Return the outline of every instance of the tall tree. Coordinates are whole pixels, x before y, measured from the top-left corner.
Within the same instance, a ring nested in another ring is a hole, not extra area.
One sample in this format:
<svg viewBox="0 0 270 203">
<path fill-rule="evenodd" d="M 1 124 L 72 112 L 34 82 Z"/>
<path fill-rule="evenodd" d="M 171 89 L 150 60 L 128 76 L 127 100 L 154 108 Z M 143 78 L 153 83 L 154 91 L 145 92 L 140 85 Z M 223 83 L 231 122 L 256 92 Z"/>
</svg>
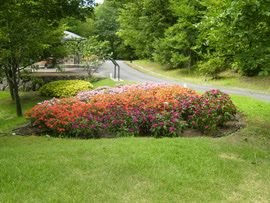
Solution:
<svg viewBox="0 0 270 203">
<path fill-rule="evenodd" d="M 83 18 L 85 12 L 89 12 L 89 6 L 86 5 L 93 3 L 92 1 L 70 0 L 9 0 L 4 1 L 0 1 L 0 72 L 4 73 L 8 81 L 10 89 L 11 96 L 16 102 L 17 115 L 22 117 L 22 112 L 20 99 L 18 91 L 18 83 L 20 79 L 19 75 L 21 70 L 37 61 L 47 58 L 50 55 L 57 50 L 61 42 L 63 34 L 63 27 L 60 26 L 59 21 L 63 18 L 72 14 L 80 18 Z"/>
<path fill-rule="evenodd" d="M 168 28 L 165 32 L 164 38 L 160 38 L 155 44 L 154 59 L 155 60 L 163 64 L 166 64 L 170 67 L 177 68 L 182 67 L 186 67 L 190 70 L 192 64 L 196 63 L 198 59 L 198 54 L 196 53 L 197 43 L 197 37 L 199 33 L 198 29 L 196 24 L 200 22 L 202 17 L 202 12 L 205 8 L 201 5 L 200 1 L 194 0 L 184 0 L 180 1 L 174 0 L 170 0 L 170 9 L 173 13 L 173 15 L 177 20 L 177 22 Z"/>
<path fill-rule="evenodd" d="M 124 3 L 122 2 L 110 1 L 106 1 L 102 4 L 98 5 L 95 9 L 95 17 L 94 24 L 98 34 L 100 40 L 109 41 L 110 43 L 111 52 L 113 53 L 113 58 L 118 59 L 132 59 L 136 56 L 134 56 L 134 52 L 129 46 L 124 44 L 124 42 L 120 37 L 116 35 L 120 28 L 120 24 L 117 20 L 119 16 L 119 14 L 118 9 L 123 7 Z"/>
<path fill-rule="evenodd" d="M 141 57 L 151 58 L 154 50 L 154 44 L 156 40 L 163 37 L 165 29 L 166 29 L 175 22 L 175 20 L 170 9 L 170 2 L 166 0 L 140 0 L 133 3 L 129 3 L 125 4 L 123 9 L 120 9 L 120 14 L 119 21 L 121 27 L 118 34 L 125 42 L 125 44 L 129 45 L 134 48 L 137 55 Z"/>
<path fill-rule="evenodd" d="M 203 21 L 200 25 L 200 32 L 203 46 L 207 47 L 208 53 L 207 51 L 208 58 L 214 58 L 225 61 L 230 64 L 233 68 L 246 75 L 255 75 L 259 73 L 267 74 L 270 70 L 270 10 L 270 2 L 263 0 L 221 0 L 217 1 L 205 0 L 204 1 L 208 8 Z"/>
</svg>

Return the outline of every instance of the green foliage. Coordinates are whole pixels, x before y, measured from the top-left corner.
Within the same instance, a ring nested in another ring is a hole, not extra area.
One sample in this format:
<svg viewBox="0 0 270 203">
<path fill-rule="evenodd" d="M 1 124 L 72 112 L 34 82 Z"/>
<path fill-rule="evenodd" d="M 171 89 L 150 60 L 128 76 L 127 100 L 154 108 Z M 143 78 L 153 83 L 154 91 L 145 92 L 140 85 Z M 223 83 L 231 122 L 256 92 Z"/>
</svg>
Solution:
<svg viewBox="0 0 270 203">
<path fill-rule="evenodd" d="M 135 57 L 134 54 L 134 50 L 132 49 L 128 46 L 124 44 L 122 39 L 118 36 L 116 34 L 119 30 L 120 29 L 120 25 L 118 21 L 117 20 L 119 16 L 118 8 L 122 6 L 114 2 L 109 1 L 105 1 L 105 2 L 97 7 L 96 6 L 95 13 L 95 18 L 94 25 L 97 30 L 98 35 L 100 40 L 107 41 L 111 42 L 110 43 L 110 52 L 112 52 L 112 57 L 116 59 L 132 59 Z"/>
<path fill-rule="evenodd" d="M 270 50 L 269 48 L 270 40 L 269 36 L 270 32 L 269 28 L 270 26 L 269 10 L 270 6 L 270 2 L 262 0 L 232 0 L 226 1 L 220 0 L 216 2 L 210 1 L 203 2 L 209 7 L 200 26 L 200 32 L 203 45 L 212 56 L 214 58 L 221 57 L 237 67 L 237 71 L 250 76 L 255 75 L 263 71 L 263 74 L 268 73 L 269 69 L 268 69 L 270 61 Z"/>
<path fill-rule="evenodd" d="M 205 62 L 201 62 L 199 65 L 199 69 L 200 73 L 204 74 L 206 76 L 210 76 L 214 79 L 216 79 L 219 73 L 220 73 L 226 69 L 226 65 L 227 65 L 224 61 L 224 59 L 218 58 L 210 58 Z"/>
<path fill-rule="evenodd" d="M 90 36 L 88 39 L 84 40 L 78 40 L 70 41 L 65 44 L 68 49 L 72 52 L 74 52 L 80 56 L 81 57 L 80 62 L 84 65 L 83 68 L 87 71 L 88 77 L 89 80 L 92 77 L 93 73 L 97 71 L 97 69 L 101 66 L 105 59 L 106 59 L 110 58 L 111 54 L 109 51 L 109 42 L 107 41 L 102 41 L 98 40 L 98 36 Z"/>
<path fill-rule="evenodd" d="M 65 27 L 61 25 L 60 20 L 68 16 L 75 16 L 81 19 L 84 18 L 84 14 L 91 12 L 93 0 L 80 1 L 82 0 L 72 0 L 68 1 L 56 0 L 50 0 L 46 1 L 40 0 L 28 0 L 20 1 L 11 0 L 7 1 L 1 1 L 0 6 L 0 72 L 5 74 L 6 79 L 7 78 L 10 90 L 11 98 L 16 101 L 17 116 L 22 116 L 22 112 L 18 89 L 19 75 L 21 70 L 36 62 L 53 56 L 55 57 L 64 55 L 63 54 L 62 40 Z"/>
<path fill-rule="evenodd" d="M 48 83 L 40 88 L 40 94 L 43 96 L 58 97 L 60 98 L 74 96 L 78 94 L 78 92 L 83 91 L 88 91 L 93 89 L 93 85 L 89 82 L 84 81 L 80 80 L 58 80 L 60 81 L 56 81 Z"/>
<path fill-rule="evenodd" d="M 139 57 L 149 58 L 153 57 L 155 61 L 166 65 L 173 68 L 192 67 L 197 68 L 198 62 L 202 60 L 201 71 L 211 73 L 209 74 L 217 73 L 223 69 L 221 63 L 225 63 L 227 67 L 237 71 L 242 74 L 250 76 L 257 75 L 267 75 L 270 71 L 269 67 L 270 59 L 270 51 L 269 47 L 270 41 L 270 15 L 269 11 L 270 5 L 270 1 L 258 0 L 218 0 L 214 1 L 210 0 L 190 1 L 186 0 L 154 1 L 147 0 L 145 1 L 132 1 L 121 7 L 118 21 L 121 27 L 117 34 L 123 39 L 125 43 L 131 46 Z M 109 1 L 118 4 L 118 1 Z M 210 67 L 208 71 L 206 67 Z"/>
<path fill-rule="evenodd" d="M 119 20 L 121 28 L 117 34 L 123 39 L 124 39 L 124 43 L 134 49 L 137 56 L 142 57 L 151 57 L 154 50 L 154 42 L 160 38 L 164 37 L 164 30 L 168 28 L 172 23 L 176 19 L 172 16 L 172 12 L 169 8 L 170 2 L 166 0 L 147 0 L 143 1 L 136 1 L 132 3 L 128 3 L 124 5 L 124 8 L 118 10 L 120 11 L 118 22 Z"/>
<path fill-rule="evenodd" d="M 84 20 L 83 21 L 74 17 L 70 17 L 66 18 L 61 21 L 67 28 L 66 30 L 70 31 L 79 35 L 83 37 L 87 38 L 90 36 L 96 35 L 97 33 L 96 29 L 94 25 L 94 19 L 90 18 L 87 18 Z"/>
<path fill-rule="evenodd" d="M 155 42 L 155 50 L 153 55 L 155 60 L 163 64 L 167 64 L 174 68 L 179 68 L 186 67 L 190 69 L 192 64 L 194 64 L 198 59 L 198 55 L 195 50 L 197 43 L 197 37 L 199 33 L 198 29 L 196 25 L 201 19 L 202 15 L 201 11 L 205 9 L 204 8 L 199 1 L 171 1 L 170 9 L 173 13 L 173 16 L 178 20 L 165 31 L 165 36 Z"/>
</svg>

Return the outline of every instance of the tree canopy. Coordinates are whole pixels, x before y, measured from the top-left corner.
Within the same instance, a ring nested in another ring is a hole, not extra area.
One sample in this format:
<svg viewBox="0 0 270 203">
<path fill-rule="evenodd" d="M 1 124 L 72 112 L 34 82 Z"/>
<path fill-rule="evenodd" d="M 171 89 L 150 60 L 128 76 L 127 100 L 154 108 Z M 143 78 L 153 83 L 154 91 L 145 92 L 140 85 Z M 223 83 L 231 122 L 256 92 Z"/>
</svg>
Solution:
<svg viewBox="0 0 270 203">
<path fill-rule="evenodd" d="M 218 0 L 214 1 L 210 0 L 171 0 L 167 1 L 159 0 L 142 0 L 140 1 L 128 1 L 119 7 L 119 17 L 120 29 L 117 34 L 124 40 L 124 42 L 134 48 L 137 56 L 152 59 L 173 68 L 193 67 L 208 73 L 216 73 L 225 69 L 230 68 L 243 74 L 251 76 L 258 74 L 268 74 L 270 70 L 269 64 L 270 60 L 270 40 L 269 36 L 270 6 L 270 2 L 262 0 Z M 112 1 L 117 3 L 120 1 Z"/>
<path fill-rule="evenodd" d="M 93 1 L 67 0 L 8 0 L 0 2 L 0 72 L 4 73 L 8 81 L 10 89 L 11 96 L 16 102 L 18 116 L 22 116 L 22 113 L 18 91 L 19 74 L 22 69 L 29 65 L 53 55 L 61 55 L 62 50 L 60 45 L 62 40 L 64 27 L 61 25 L 60 20 L 68 16 L 75 16 L 81 19 L 83 19 L 87 13 L 91 12 Z"/>
</svg>

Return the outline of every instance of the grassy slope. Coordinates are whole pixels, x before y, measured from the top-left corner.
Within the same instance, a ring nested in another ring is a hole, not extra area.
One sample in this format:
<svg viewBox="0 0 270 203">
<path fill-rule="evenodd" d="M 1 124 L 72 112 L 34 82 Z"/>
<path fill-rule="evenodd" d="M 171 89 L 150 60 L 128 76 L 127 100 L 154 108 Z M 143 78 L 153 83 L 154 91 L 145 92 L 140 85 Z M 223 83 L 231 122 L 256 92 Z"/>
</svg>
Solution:
<svg viewBox="0 0 270 203">
<path fill-rule="evenodd" d="M 129 65 L 135 68 L 140 69 L 136 64 L 137 64 L 143 67 L 148 70 L 152 71 L 156 73 L 175 78 L 184 82 L 187 82 L 199 84 L 205 84 L 219 86 L 227 86 L 233 88 L 242 88 L 249 89 L 252 91 L 258 91 L 264 93 L 270 94 L 270 76 L 267 77 L 263 76 L 249 77 L 241 76 L 238 74 L 228 71 L 221 73 L 220 76 L 221 78 L 218 80 L 212 80 L 209 78 L 202 77 L 198 77 L 198 73 L 193 71 L 189 73 L 186 69 L 167 69 L 163 66 L 151 61 L 145 60 L 135 60 L 132 64 L 129 62 L 125 62 Z"/>
<path fill-rule="evenodd" d="M 270 198 L 270 151 L 269 144 L 270 132 L 269 103 L 245 97 L 231 95 L 239 111 L 246 114 L 246 125 L 238 132 L 232 135 L 218 139 L 206 138 L 165 138 L 161 139 L 145 138 L 94 139 L 90 140 L 61 139 L 46 137 L 35 137 L 5 136 L 0 138 L 0 199 L 4 202 L 131 202 L 215 202 L 219 201 L 230 202 L 267 202 Z M 15 105 L 8 98 L 8 94 L 0 92 L 1 119 L 11 115 Z M 38 100 L 43 99 L 32 93 L 24 95 L 24 109 L 31 108 Z M 113 85 L 109 80 L 103 80 L 101 85 Z M 246 142 L 243 136 L 248 137 Z"/>
</svg>

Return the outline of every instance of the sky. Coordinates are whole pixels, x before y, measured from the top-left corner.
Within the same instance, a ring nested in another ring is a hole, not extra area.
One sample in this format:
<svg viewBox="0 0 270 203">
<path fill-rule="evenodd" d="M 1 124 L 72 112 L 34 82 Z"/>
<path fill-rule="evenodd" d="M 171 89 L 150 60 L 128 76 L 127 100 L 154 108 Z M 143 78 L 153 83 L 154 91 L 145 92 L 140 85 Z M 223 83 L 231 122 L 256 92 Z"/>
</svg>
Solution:
<svg viewBox="0 0 270 203">
<path fill-rule="evenodd" d="M 95 3 L 103 3 L 104 0 L 95 0 Z"/>
</svg>

